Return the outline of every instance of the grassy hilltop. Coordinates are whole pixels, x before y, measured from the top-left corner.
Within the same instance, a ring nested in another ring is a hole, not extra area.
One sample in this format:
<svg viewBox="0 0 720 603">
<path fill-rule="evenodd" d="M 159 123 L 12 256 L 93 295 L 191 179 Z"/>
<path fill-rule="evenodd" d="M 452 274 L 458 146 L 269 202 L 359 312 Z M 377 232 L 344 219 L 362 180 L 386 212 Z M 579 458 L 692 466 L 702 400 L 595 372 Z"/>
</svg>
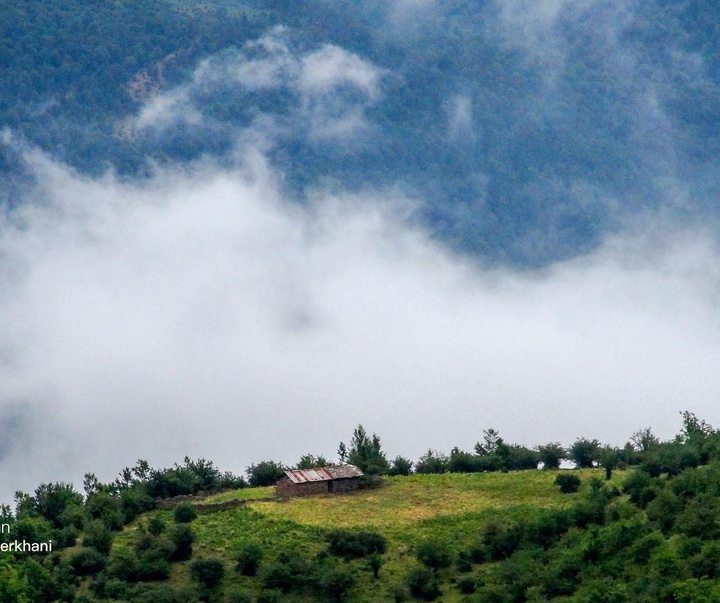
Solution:
<svg viewBox="0 0 720 603">
<path fill-rule="evenodd" d="M 712 603 L 720 600 L 720 431 L 686 411 L 682 431 L 670 441 L 659 441 L 648 428 L 637 432 L 623 449 L 602 448 L 599 442 L 579 438 L 567 452 L 554 445 L 538 446 L 536 451 L 504 443 L 495 430 L 487 430 L 472 454 L 454 448 L 449 457 L 430 451 L 414 465 L 415 474 L 390 476 L 393 469 L 412 466 L 400 457 L 388 464 L 377 436 L 356 428 L 350 447 L 340 444 L 339 455 L 365 469 L 364 488 L 350 493 L 329 493 L 289 499 L 276 498 L 272 484 L 284 467 L 270 460 L 248 467 L 249 480 L 218 470 L 211 461 L 188 459 L 167 469 L 153 469 L 144 460 L 122 471 L 114 483 L 102 484 L 90 473 L 84 477 L 84 497 L 68 483 L 41 484 L 32 495 L 18 492 L 15 511 L 0 507 L 0 602 L 5 603 L 103 602 L 114 603 L 210 603 L 464 601 L 471 603 Z M 557 467 L 557 453 L 574 461 L 576 470 L 537 469 L 540 454 L 548 467 Z M 52 552 L 8 548 L 15 542 L 54 543 Z M 298 466 L 322 465 L 323 457 L 304 456 Z M 525 463 L 532 459 L 536 469 L 512 470 L 510 463 Z"/>
<path fill-rule="evenodd" d="M 262 594 L 262 579 L 241 575 L 234 567 L 244 545 L 253 544 L 264 550 L 262 564 L 269 565 L 284 552 L 297 553 L 305 559 L 322 558 L 328 547 L 323 535 L 337 529 L 372 531 L 386 537 L 387 545 L 378 578 L 374 578 L 367 558 L 338 562 L 355 579 L 346 596 L 349 601 L 393 601 L 409 567 L 421 564 L 415 558 L 415 549 L 424 542 L 439 543 L 454 555 L 473 546 L 488 522 L 521 520 L 544 508 L 559 509 L 571 505 L 578 495 L 562 495 L 554 482 L 557 472 L 521 471 L 509 473 L 419 475 L 387 477 L 384 486 L 346 494 L 329 494 L 283 500 L 275 499 L 273 487 L 245 488 L 215 495 L 203 500 L 203 505 L 247 501 L 243 505 L 216 511 L 204 510 L 191 524 L 196 537 L 193 547 L 193 559 L 215 557 L 225 564 L 225 576 L 219 589 L 225 591 L 225 600 L 242 600 L 239 595 L 258 596 Z M 159 517 L 169 525 L 174 522 L 171 509 L 144 514 L 116 538 L 114 548 L 132 547 L 145 525 Z M 457 570 L 451 567 L 438 571 L 444 601 L 458 601 L 464 598 L 456 586 Z M 170 580 L 173 585 L 191 583 L 190 562 L 181 562 L 174 567 Z M 310 592 L 283 593 L 281 601 L 315 601 L 318 595 Z M 572 471 L 583 479 L 602 476 L 601 469 Z"/>
</svg>

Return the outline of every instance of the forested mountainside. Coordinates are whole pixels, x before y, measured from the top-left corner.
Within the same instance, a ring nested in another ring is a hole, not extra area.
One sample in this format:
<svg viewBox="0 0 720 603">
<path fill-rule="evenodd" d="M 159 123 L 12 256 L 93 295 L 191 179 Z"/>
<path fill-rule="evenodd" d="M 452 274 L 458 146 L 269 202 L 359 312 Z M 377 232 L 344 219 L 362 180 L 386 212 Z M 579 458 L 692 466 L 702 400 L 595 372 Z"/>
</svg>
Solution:
<svg viewBox="0 0 720 603">
<path fill-rule="evenodd" d="M 265 152 L 286 175 L 286 189 L 299 199 L 318 186 L 342 186 L 345 190 L 395 184 L 422 201 L 419 219 L 456 248 L 520 265 L 538 265 L 591 250 L 604 234 L 644 211 L 666 208 L 679 218 L 715 215 L 720 107 L 717 30 L 719 15 L 710 2 L 578 3 L 393 0 L 208 1 L 202 3 L 162 0 L 136 2 L 7 0 L 0 15 L 1 63 L 0 124 L 13 134 L 88 175 L 112 169 L 125 175 L 145 173 L 154 162 L 187 161 L 205 155 L 227 158 L 241 141 L 263 139 Z M 346 73 L 331 98 L 300 89 L 296 71 L 322 57 Z M 180 94 L 184 113 L 160 123 L 136 119 L 153 99 L 177 107 Z M 16 181 L 24 166 L 7 144 L 2 157 L 3 178 Z M 260 82 L 237 70 L 262 64 L 275 70 L 275 80 Z M 314 128 L 307 111 L 333 116 L 334 128 Z M 4 187 L 5 203 L 18 203 L 17 189 Z"/>
</svg>

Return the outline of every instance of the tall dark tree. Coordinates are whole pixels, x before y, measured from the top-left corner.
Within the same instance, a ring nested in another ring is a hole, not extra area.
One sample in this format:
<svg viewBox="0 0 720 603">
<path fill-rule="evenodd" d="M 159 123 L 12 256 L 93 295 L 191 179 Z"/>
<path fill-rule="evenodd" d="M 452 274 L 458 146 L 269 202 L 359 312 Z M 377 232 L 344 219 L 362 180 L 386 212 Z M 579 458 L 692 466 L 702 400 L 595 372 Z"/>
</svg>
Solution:
<svg viewBox="0 0 720 603">
<path fill-rule="evenodd" d="M 599 460 L 599 456 L 601 444 L 597 439 L 590 440 L 586 438 L 578 438 L 568 450 L 570 458 L 575 464 L 577 468 L 590 468 L 594 466 L 595 462 Z"/>
<path fill-rule="evenodd" d="M 382 451 L 380 439 L 374 432 L 370 437 L 362 425 L 359 425 L 354 431 L 347 455 L 347 459 L 349 463 L 357 466 L 365 473 L 371 475 L 386 474 L 390 468 L 385 453 Z M 342 442 L 339 449 L 345 446 Z"/>
</svg>

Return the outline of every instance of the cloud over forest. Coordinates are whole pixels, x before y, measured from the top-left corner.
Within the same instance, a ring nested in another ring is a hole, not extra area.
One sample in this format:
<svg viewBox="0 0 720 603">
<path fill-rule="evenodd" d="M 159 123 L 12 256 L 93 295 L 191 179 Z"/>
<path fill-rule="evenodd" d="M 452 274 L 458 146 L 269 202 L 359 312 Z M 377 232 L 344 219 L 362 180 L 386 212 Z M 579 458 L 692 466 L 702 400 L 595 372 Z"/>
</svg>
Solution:
<svg viewBox="0 0 720 603">
<path fill-rule="evenodd" d="M 554 438 L 568 443 L 585 434 L 615 443 L 649 422 L 665 438 L 678 429 L 678 411 L 687 408 L 714 422 L 714 401 L 720 392 L 717 246 L 706 233 L 674 231 L 657 218 L 638 226 L 635 233 L 609 239 L 595 253 L 537 272 L 485 267 L 475 260 L 453 254 L 408 220 L 413 202 L 390 189 L 347 195 L 319 192 L 304 206 L 285 200 L 278 189 L 278 174 L 261 153 L 246 149 L 238 165 L 223 168 L 211 161 L 161 169 L 143 183 L 83 177 L 31 150 L 25 157 L 39 179 L 22 206 L 4 215 L 0 224 L 0 391 L 3 444 L 0 466 L 5 496 L 48 479 L 79 479 L 84 471 L 96 471 L 106 479 L 141 456 L 161 465 L 199 454 L 235 471 L 266 457 L 292 462 L 310 450 L 330 455 L 359 421 L 379 432 L 389 453 L 417 457 L 427 448 L 471 447 L 487 427 L 497 427 L 507 439 L 532 445 Z"/>
<path fill-rule="evenodd" d="M 714 129 L 718 85 L 708 49 L 697 41 L 680 8 L 664 7 L 665 39 L 654 35 L 655 13 L 638 5 L 556 0 L 476 3 L 405 0 L 343 4 L 322 2 L 335 37 L 308 42 L 303 33 L 284 26 L 206 56 L 186 72 L 187 77 L 118 119 L 118 154 L 130 165 L 142 152 L 137 173 L 117 166 L 80 172 L 20 137 L 3 136 L 22 177 L 0 216 L 0 485 L 0 501 L 46 480 L 78 480 L 88 470 L 107 480 L 140 457 L 163 466 L 190 456 L 203 456 L 234 472 L 265 458 L 293 462 L 305 453 L 331 455 L 359 422 L 379 433 L 388 452 L 416 458 L 428 448 L 470 447 L 491 426 L 507 440 L 530 445 L 588 435 L 619 445 L 636 429 L 651 426 L 663 438 L 676 433 L 684 408 L 717 425 L 715 401 L 720 392 L 719 255 L 717 240 L 717 133 Z M 62 141 L 68 121 L 56 120 Z"/>
</svg>

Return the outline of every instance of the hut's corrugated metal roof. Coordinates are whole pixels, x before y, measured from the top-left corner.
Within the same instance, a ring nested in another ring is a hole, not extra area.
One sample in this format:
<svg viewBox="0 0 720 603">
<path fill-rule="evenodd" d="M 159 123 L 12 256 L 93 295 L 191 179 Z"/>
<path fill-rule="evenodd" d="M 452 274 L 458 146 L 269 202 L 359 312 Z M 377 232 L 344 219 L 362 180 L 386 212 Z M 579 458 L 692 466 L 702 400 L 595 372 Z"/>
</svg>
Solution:
<svg viewBox="0 0 720 603">
<path fill-rule="evenodd" d="M 331 481 L 337 479 L 343 479 L 363 476 L 363 472 L 357 467 L 353 465 L 341 465 L 337 466 L 333 466 L 285 471 L 285 473 L 292 482 L 296 484 L 310 482 Z"/>
</svg>

